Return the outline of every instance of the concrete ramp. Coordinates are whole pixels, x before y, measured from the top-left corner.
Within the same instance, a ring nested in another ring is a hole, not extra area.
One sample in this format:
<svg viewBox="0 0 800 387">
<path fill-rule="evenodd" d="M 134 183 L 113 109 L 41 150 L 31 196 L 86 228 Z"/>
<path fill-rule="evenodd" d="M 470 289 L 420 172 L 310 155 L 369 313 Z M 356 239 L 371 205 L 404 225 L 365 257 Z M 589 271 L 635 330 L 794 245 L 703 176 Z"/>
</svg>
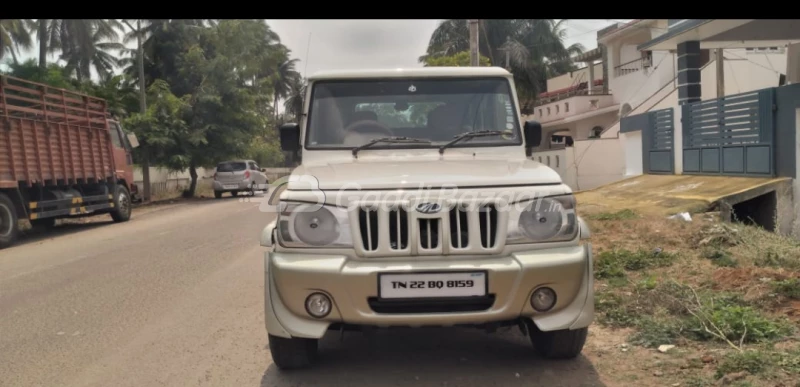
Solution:
<svg viewBox="0 0 800 387">
<path fill-rule="evenodd" d="M 774 217 L 775 210 L 783 209 L 792 212 L 791 178 L 767 178 L 679 175 L 641 175 L 592 189 L 575 193 L 580 210 L 591 213 L 602 212 L 614 212 L 624 209 L 629 209 L 643 214 L 662 215 L 669 215 L 681 212 L 700 212 L 719 206 L 723 216 L 729 219 L 735 206 L 767 196 L 774 197 L 771 211 L 764 204 L 753 210 Z"/>
</svg>

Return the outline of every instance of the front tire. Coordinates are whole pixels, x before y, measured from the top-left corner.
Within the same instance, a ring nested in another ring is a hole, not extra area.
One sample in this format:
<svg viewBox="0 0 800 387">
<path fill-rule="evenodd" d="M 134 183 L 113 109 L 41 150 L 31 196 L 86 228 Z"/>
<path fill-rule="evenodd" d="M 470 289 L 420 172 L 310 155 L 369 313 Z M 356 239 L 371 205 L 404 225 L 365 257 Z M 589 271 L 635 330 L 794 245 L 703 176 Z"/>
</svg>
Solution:
<svg viewBox="0 0 800 387">
<path fill-rule="evenodd" d="M 543 357 L 549 359 L 572 359 L 580 355 L 585 344 L 588 333 L 588 328 L 572 330 L 561 330 L 545 332 L 541 331 L 531 322 L 528 327 L 530 339 L 537 353 Z"/>
<path fill-rule="evenodd" d="M 0 193 L 0 249 L 10 247 L 16 242 L 19 232 L 18 223 L 18 219 L 15 207 L 12 201 L 7 195 Z"/>
<path fill-rule="evenodd" d="M 223 192 L 219 191 L 214 191 L 214 196 L 216 199 L 220 199 L 222 196 Z"/>
<path fill-rule="evenodd" d="M 125 222 L 130 219 L 132 210 L 130 193 L 126 187 L 122 185 L 116 185 L 114 191 L 113 197 L 114 209 L 110 212 L 112 219 L 116 222 Z"/>
<path fill-rule="evenodd" d="M 268 335 L 269 346 L 274 364 L 281 370 L 288 370 L 306 368 L 312 365 L 316 359 L 318 351 L 318 340 L 314 339 L 296 338 L 285 338 L 272 335 Z"/>
</svg>

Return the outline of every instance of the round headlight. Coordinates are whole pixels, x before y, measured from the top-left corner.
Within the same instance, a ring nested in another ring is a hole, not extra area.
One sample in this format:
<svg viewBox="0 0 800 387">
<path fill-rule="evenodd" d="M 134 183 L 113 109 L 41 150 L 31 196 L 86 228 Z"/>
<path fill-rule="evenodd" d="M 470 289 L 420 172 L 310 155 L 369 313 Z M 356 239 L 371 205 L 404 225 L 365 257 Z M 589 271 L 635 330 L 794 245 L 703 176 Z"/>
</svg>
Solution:
<svg viewBox="0 0 800 387">
<path fill-rule="evenodd" d="M 531 207 L 521 212 L 519 220 L 519 229 L 526 237 L 532 240 L 547 240 L 557 235 L 561 229 L 564 221 L 564 210 L 560 202 L 548 198 L 544 198 L 539 201 L 535 201 Z"/>
<path fill-rule="evenodd" d="M 293 230 L 298 240 L 312 246 L 323 246 L 333 243 L 338 237 L 340 232 L 339 228 L 339 224 L 334 214 L 329 210 L 324 207 L 316 208 L 309 206 L 294 213 L 293 220 Z"/>
</svg>

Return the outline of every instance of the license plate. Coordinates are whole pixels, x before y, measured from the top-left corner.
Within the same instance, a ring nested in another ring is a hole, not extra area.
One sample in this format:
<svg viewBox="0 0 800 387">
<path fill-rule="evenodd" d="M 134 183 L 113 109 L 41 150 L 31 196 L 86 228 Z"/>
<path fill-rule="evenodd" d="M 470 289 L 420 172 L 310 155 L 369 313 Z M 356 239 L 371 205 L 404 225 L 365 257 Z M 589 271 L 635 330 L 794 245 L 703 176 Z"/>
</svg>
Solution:
<svg viewBox="0 0 800 387">
<path fill-rule="evenodd" d="M 486 272 L 444 272 L 438 273 L 379 274 L 379 298 L 384 299 L 442 298 L 453 297 L 463 297 L 486 296 L 488 287 Z"/>
<path fill-rule="evenodd" d="M 238 185 L 234 184 L 230 184 L 228 185 L 223 185 L 224 189 L 237 189 L 238 187 Z"/>
</svg>

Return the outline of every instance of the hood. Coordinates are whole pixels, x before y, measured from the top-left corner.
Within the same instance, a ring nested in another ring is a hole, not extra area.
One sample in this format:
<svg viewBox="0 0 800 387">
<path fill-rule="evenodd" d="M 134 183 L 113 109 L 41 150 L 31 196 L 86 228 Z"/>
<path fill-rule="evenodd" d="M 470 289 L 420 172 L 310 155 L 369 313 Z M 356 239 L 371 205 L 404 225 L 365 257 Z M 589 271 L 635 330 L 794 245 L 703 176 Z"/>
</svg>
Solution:
<svg viewBox="0 0 800 387">
<path fill-rule="evenodd" d="M 308 181 L 304 175 L 313 176 L 321 190 L 333 190 L 343 188 L 358 188 L 362 190 L 379 189 L 401 189 L 436 188 L 444 186 L 456 186 L 460 188 L 496 186 L 558 184 L 562 183 L 561 177 L 553 169 L 538 162 L 527 159 L 521 160 L 448 160 L 341 162 L 318 165 L 301 165 L 293 171 L 292 178 Z M 293 184 L 289 183 L 288 189 L 293 189 Z"/>
</svg>

